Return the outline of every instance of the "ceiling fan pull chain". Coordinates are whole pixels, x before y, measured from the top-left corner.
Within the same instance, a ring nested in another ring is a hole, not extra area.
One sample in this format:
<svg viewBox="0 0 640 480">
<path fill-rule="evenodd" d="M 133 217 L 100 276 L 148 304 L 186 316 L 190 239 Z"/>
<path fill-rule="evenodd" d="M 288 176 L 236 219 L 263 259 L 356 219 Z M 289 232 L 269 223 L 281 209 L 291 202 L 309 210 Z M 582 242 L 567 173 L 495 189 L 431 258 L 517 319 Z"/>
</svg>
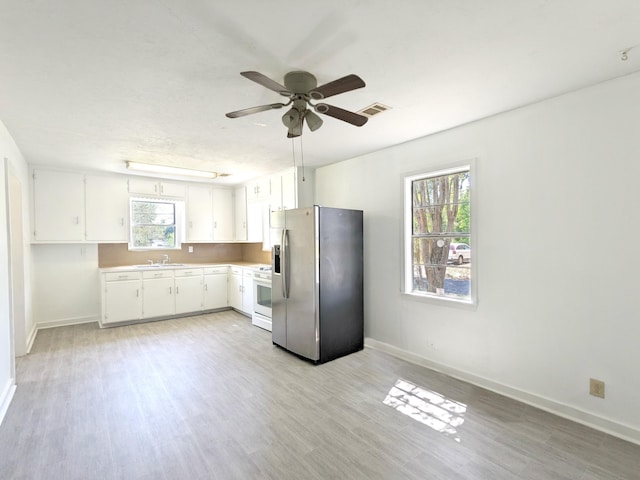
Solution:
<svg viewBox="0 0 640 480">
<path fill-rule="evenodd" d="M 300 145 L 301 159 L 302 179 L 303 183 L 305 181 L 304 164 L 304 155 L 302 141 L 302 135 L 298 138 L 300 138 Z"/>
<path fill-rule="evenodd" d="M 293 137 L 291 138 L 292 146 L 292 151 L 293 165 L 294 171 L 296 166 L 295 151 L 295 137 Z"/>
</svg>

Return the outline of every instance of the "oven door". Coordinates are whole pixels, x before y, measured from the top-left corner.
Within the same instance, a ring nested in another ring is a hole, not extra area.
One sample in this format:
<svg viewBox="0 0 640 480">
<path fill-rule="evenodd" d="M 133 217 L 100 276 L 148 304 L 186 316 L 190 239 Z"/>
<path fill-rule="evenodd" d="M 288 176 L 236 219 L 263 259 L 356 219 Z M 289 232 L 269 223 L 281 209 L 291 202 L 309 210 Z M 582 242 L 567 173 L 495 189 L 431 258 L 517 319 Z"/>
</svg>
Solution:
<svg viewBox="0 0 640 480">
<path fill-rule="evenodd" d="M 254 278 L 254 312 L 271 319 L 271 311 L 272 307 L 271 300 L 271 283 L 266 281 Z"/>
</svg>

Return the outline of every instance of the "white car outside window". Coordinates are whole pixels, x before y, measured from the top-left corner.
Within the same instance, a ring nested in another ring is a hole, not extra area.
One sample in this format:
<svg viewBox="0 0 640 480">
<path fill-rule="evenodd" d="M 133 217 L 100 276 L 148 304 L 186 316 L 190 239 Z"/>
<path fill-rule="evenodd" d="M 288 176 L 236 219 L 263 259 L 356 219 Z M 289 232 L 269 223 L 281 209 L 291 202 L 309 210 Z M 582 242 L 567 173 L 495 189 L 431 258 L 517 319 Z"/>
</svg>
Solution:
<svg viewBox="0 0 640 480">
<path fill-rule="evenodd" d="M 450 243 L 450 249 L 448 259 L 449 262 L 453 262 L 459 265 L 463 263 L 471 261 L 471 251 L 469 245 L 462 243 Z"/>
</svg>

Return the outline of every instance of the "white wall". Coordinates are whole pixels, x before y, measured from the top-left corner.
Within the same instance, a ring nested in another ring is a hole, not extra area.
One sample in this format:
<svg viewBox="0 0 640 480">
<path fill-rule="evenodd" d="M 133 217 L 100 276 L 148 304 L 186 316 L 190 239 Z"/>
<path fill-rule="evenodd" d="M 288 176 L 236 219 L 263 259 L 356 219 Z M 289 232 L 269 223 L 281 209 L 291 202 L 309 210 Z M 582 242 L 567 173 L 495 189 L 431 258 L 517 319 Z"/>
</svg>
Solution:
<svg viewBox="0 0 640 480">
<path fill-rule="evenodd" d="M 98 269 L 98 248 L 96 244 L 48 244 L 44 245 L 33 244 L 32 252 L 33 317 L 38 328 L 42 328 L 95 321 L 100 318 L 100 285 Z"/>
<path fill-rule="evenodd" d="M 365 332 L 368 344 L 387 350 L 640 443 L 640 317 L 637 299 L 640 286 L 634 249 L 640 235 L 638 183 L 640 178 L 640 73 L 367 155 L 316 170 L 316 201 L 321 205 L 363 209 L 365 213 Z M 471 158 L 477 158 L 476 190 L 478 203 L 471 205 L 477 228 L 473 233 L 474 268 L 478 269 L 479 304 L 476 310 L 435 305 L 400 294 L 402 251 L 402 178 L 406 173 L 429 170 Z M 588 396 L 589 377 L 606 381 L 606 400 Z"/>
<path fill-rule="evenodd" d="M 12 337 L 11 312 L 10 308 L 9 251 L 8 221 L 7 174 L 9 170 L 17 177 L 24 186 L 22 194 L 23 212 L 29 212 L 24 206 L 28 205 L 28 167 L 20 151 L 2 122 L 0 123 L 0 225 L 2 225 L 0 236 L 0 422 L 3 417 L 15 387 L 15 379 Z M 27 338 L 33 327 L 31 312 L 29 307 L 31 295 L 29 271 L 26 267 L 23 273 L 24 285 L 19 285 L 17 295 L 23 295 L 26 307 L 25 318 L 22 325 L 16 325 L 16 328 L 25 329 L 22 338 Z M 28 248 L 28 240 L 29 222 L 28 215 L 24 214 L 23 222 L 24 254 L 24 265 L 29 265 L 30 259 Z M 20 345 L 16 350 L 23 351 L 25 346 Z"/>
</svg>

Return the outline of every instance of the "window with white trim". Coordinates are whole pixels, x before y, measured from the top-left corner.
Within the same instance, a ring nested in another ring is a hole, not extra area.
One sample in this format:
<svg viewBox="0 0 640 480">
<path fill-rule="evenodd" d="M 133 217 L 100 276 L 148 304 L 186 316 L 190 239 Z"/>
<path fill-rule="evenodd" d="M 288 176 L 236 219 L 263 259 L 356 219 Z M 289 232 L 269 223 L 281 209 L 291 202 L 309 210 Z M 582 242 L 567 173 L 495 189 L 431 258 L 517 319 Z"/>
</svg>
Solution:
<svg viewBox="0 0 640 480">
<path fill-rule="evenodd" d="M 471 211 L 470 164 L 459 167 L 405 177 L 405 259 L 404 292 L 425 297 L 441 298 L 474 304 L 472 284 L 472 263 Z"/>
<path fill-rule="evenodd" d="M 182 222 L 184 206 L 183 201 L 174 201 L 163 199 L 137 198 L 130 198 L 130 240 L 129 249 L 159 250 L 176 249 L 181 249 Z"/>
</svg>

